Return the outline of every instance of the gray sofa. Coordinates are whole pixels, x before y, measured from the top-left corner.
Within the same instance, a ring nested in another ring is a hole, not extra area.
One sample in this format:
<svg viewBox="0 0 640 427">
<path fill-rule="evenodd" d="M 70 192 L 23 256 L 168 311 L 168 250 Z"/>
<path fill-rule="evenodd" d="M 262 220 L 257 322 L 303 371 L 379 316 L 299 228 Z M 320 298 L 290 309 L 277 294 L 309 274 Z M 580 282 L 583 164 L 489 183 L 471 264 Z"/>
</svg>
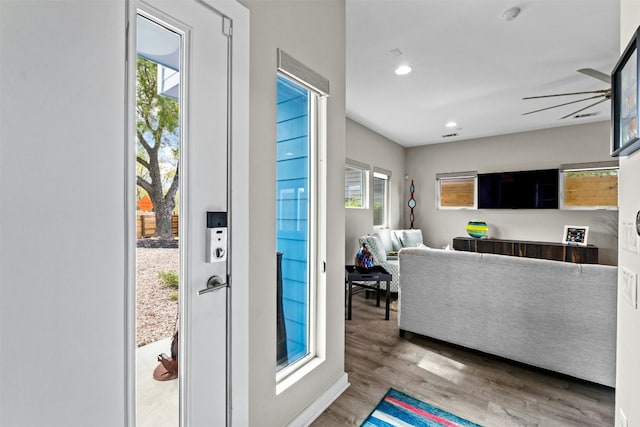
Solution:
<svg viewBox="0 0 640 427">
<path fill-rule="evenodd" d="M 422 247 L 401 249 L 400 254 L 399 330 L 401 335 L 408 331 L 612 387 L 615 386 L 617 269 L 613 266 L 578 264 L 538 259 L 435 249 Z"/>
</svg>

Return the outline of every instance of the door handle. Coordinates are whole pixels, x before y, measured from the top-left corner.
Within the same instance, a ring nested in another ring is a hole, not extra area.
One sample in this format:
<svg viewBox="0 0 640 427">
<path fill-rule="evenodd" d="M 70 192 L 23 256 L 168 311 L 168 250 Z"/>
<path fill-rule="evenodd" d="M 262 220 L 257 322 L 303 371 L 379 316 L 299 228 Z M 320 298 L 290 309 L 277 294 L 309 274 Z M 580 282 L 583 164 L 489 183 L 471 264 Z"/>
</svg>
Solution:
<svg viewBox="0 0 640 427">
<path fill-rule="evenodd" d="M 206 284 L 206 288 L 199 291 L 198 290 L 198 295 L 202 295 L 216 290 L 228 286 L 220 276 L 215 275 L 213 276 L 212 276 L 208 279 Z"/>
</svg>

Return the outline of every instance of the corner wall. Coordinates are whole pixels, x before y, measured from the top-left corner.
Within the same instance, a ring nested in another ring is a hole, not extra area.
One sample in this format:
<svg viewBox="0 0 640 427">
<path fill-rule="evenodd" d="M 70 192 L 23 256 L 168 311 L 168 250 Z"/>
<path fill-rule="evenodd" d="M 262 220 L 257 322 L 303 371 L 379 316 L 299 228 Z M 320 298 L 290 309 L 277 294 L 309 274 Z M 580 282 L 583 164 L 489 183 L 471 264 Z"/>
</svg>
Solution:
<svg viewBox="0 0 640 427">
<path fill-rule="evenodd" d="M 346 158 L 370 165 L 370 171 L 377 167 L 391 171 L 392 175 L 389 180 L 389 215 L 390 221 L 389 228 L 394 229 L 403 228 L 408 225 L 408 209 L 407 204 L 408 198 L 404 197 L 410 182 L 405 181 L 405 148 L 396 143 L 350 119 L 346 121 Z M 346 233 L 345 238 L 345 264 L 351 264 L 358 249 L 357 237 L 373 232 L 373 209 L 355 209 L 342 207 L 345 214 Z M 369 182 L 369 200 L 372 200 L 372 188 L 373 176 L 370 172 Z"/>
<path fill-rule="evenodd" d="M 609 153 L 609 122 L 597 122 L 583 125 L 577 125 L 449 143 L 410 148 L 406 152 L 406 169 L 410 179 L 415 181 L 416 191 L 415 226 L 422 229 L 426 245 L 438 248 L 452 244 L 452 238 L 466 235 L 465 226 L 470 219 L 480 218 L 489 223 L 489 235 L 496 238 L 560 242 L 565 224 L 590 226 L 589 243 L 599 246 L 599 263 L 617 265 L 617 239 L 608 224 L 617 221 L 617 211 L 514 210 L 436 210 L 436 184 L 435 177 L 437 173 L 466 171 L 493 172 L 556 168 L 565 163 L 579 163 L 611 160 Z M 404 194 L 408 200 L 408 191 Z"/>
<path fill-rule="evenodd" d="M 302 423 L 321 409 L 316 405 L 326 397 L 326 392 L 346 377 L 344 370 L 344 291 L 340 284 L 344 282 L 344 228 L 343 201 L 345 140 L 345 0 L 282 1 L 244 0 L 243 4 L 250 10 L 251 29 L 250 42 L 250 148 L 249 165 L 251 170 L 249 199 L 251 208 L 249 214 L 250 229 L 249 312 L 250 349 L 249 360 L 249 425 L 279 426 Z M 276 396 L 276 204 L 276 51 L 278 47 L 330 81 L 330 96 L 328 100 L 327 171 L 327 241 L 326 306 L 320 308 L 327 318 L 325 361 L 312 372 Z"/>
<path fill-rule="evenodd" d="M 616 427 L 631 427 L 640 426 L 640 406 L 637 401 L 640 394 L 640 365 L 639 361 L 640 347 L 640 311 L 628 302 L 619 290 L 618 296 L 617 365 L 616 406 Z M 640 182 L 640 150 L 628 156 L 620 158 L 620 183 L 619 196 L 620 214 L 619 218 L 621 232 L 623 223 L 630 223 L 635 224 L 636 214 L 640 209 L 640 198 L 638 192 L 638 182 Z M 620 13 L 621 19 L 620 52 L 623 51 L 640 23 L 640 2 L 622 0 Z M 625 269 L 636 274 L 640 274 L 640 255 L 625 249 L 621 238 L 619 253 L 619 273 L 618 286 L 621 290 L 621 270 Z M 621 424 L 621 411 L 625 414 L 628 424 Z"/>
</svg>

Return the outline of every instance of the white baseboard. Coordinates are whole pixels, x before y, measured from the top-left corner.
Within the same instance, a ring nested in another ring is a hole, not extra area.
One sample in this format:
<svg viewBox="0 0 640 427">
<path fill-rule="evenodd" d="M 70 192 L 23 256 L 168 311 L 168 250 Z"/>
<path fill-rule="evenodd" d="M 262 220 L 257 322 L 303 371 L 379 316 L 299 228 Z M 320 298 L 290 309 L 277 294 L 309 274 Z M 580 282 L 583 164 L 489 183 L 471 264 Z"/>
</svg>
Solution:
<svg viewBox="0 0 640 427">
<path fill-rule="evenodd" d="M 304 427 L 308 426 L 328 408 L 350 385 L 348 381 L 348 376 L 345 372 L 338 380 L 317 399 L 301 412 L 287 427 Z"/>
</svg>

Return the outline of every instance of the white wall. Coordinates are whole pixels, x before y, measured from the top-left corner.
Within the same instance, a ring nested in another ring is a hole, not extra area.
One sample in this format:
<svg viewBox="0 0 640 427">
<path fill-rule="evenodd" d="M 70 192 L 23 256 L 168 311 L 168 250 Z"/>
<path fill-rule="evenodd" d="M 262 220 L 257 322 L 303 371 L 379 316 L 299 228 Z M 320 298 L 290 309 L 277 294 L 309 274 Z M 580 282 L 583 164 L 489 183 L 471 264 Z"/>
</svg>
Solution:
<svg viewBox="0 0 640 427">
<path fill-rule="evenodd" d="M 628 427 L 635 427 L 640 426 L 640 406 L 639 402 L 640 390 L 640 335 L 638 331 L 640 327 L 640 311 L 633 308 L 619 292 L 618 297 L 617 366 L 616 407 L 616 426 L 620 426 L 620 410 L 624 413 L 628 421 Z M 627 222 L 635 223 L 636 214 L 640 209 L 640 199 L 638 191 L 638 182 L 640 182 L 640 152 L 636 152 L 629 156 L 621 158 L 619 199 L 620 211 L 620 224 Z M 621 5 L 621 24 L 620 51 L 623 51 L 640 23 L 640 1 L 622 0 Z M 623 268 L 640 275 L 640 255 L 630 252 L 623 247 L 621 238 L 621 243 L 619 251 L 619 275 Z"/>
<path fill-rule="evenodd" d="M 416 188 L 416 228 L 422 228 L 425 244 L 434 247 L 451 246 L 453 237 L 466 236 L 465 226 L 469 220 L 477 218 L 485 220 L 490 226 L 489 234 L 495 238 L 560 242 L 564 224 L 590 226 L 589 243 L 599 246 L 599 262 L 605 264 L 617 265 L 617 239 L 607 224 L 617 219 L 617 211 L 603 211 L 521 210 L 437 210 L 435 178 L 437 173 L 466 171 L 493 172 L 556 168 L 562 164 L 611 160 L 609 153 L 609 122 L 597 122 L 583 125 L 578 125 L 442 144 L 431 145 L 406 149 L 406 168 L 410 179 L 414 179 Z"/>
<path fill-rule="evenodd" d="M 125 2 L 95 1 L 0 1 L 0 409 L 0 426 L 117 426 L 125 424 L 125 319 L 124 146 Z"/>
<path fill-rule="evenodd" d="M 404 228 L 408 223 L 409 212 L 407 206 L 408 196 L 405 200 L 405 188 L 409 187 L 409 182 L 405 181 L 405 153 L 406 149 L 398 144 L 352 120 L 347 119 L 346 130 L 346 158 L 370 165 L 370 172 L 376 167 L 390 171 L 392 174 L 389 180 L 389 228 L 393 229 Z M 342 208 L 345 212 L 345 264 L 351 264 L 358 249 L 358 237 L 373 232 L 373 209 L 353 209 Z M 369 200 L 372 201 L 372 173 L 370 173 Z"/>
<path fill-rule="evenodd" d="M 251 237 L 250 258 L 250 359 L 249 363 L 250 413 L 250 425 L 285 425 L 295 419 L 305 407 L 314 403 L 328 389 L 346 378 L 344 372 L 344 293 L 341 284 L 344 280 L 344 213 L 342 193 L 344 178 L 343 170 L 345 151 L 345 0 L 271 1 L 255 0 L 242 2 L 251 12 L 251 83 L 250 168 L 252 172 L 250 180 L 250 231 Z M 328 180 L 328 204 L 326 305 L 320 309 L 327 318 L 325 362 L 303 379 L 276 396 L 275 380 L 276 358 L 276 235 L 275 223 L 276 163 L 276 51 L 278 47 L 330 81 L 330 96 L 328 100 L 328 149 L 327 158 Z"/>
</svg>

